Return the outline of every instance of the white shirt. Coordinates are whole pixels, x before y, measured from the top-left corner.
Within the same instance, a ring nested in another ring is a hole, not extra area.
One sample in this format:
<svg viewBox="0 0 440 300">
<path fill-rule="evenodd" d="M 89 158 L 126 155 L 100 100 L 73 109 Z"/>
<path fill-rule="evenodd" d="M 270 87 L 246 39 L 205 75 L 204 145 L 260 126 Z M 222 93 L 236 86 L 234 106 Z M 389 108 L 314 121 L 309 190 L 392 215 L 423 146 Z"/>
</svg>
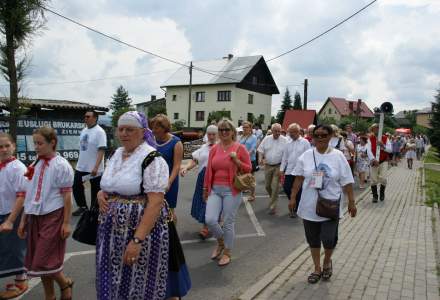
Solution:
<svg viewBox="0 0 440 300">
<path fill-rule="evenodd" d="M 27 170 L 24 164 L 18 160 L 15 160 L 8 163 L 4 168 L 0 170 L 0 215 L 6 215 L 11 213 L 16 201 L 16 197 L 25 195 L 26 190 L 28 181 L 24 175 Z"/>
<path fill-rule="evenodd" d="M 302 188 L 302 194 L 297 213 L 302 219 L 319 222 L 329 220 L 326 218 L 321 217 L 316 214 L 316 207 L 318 195 L 317 189 L 309 186 L 312 177 L 312 173 L 315 172 L 315 166 L 313 152 L 315 155 L 317 169 L 324 172 L 323 183 L 323 188 L 320 192 L 321 196 L 327 199 L 339 199 L 341 196 L 340 215 L 341 218 L 343 214 L 344 198 L 342 187 L 348 184 L 353 184 L 354 181 L 350 167 L 343 153 L 334 149 L 327 153 L 321 155 L 315 148 L 307 150 L 298 160 L 293 175 L 298 176 L 303 176 L 304 180 Z"/>
<path fill-rule="evenodd" d="M 344 148 L 343 152 L 347 160 L 351 160 L 352 159 L 352 155 L 351 154 L 353 150 L 354 152 L 354 145 L 351 140 L 346 139 L 345 144 L 344 143 L 345 149 Z"/>
<path fill-rule="evenodd" d="M 280 164 L 282 159 L 284 149 L 287 143 L 287 138 L 281 135 L 276 139 L 273 138 L 273 134 L 265 137 L 259 146 L 257 150 L 260 153 L 264 155 L 265 160 L 267 164 L 272 165 Z"/>
<path fill-rule="evenodd" d="M 98 125 L 93 126 L 95 127 L 89 128 L 85 128 L 81 131 L 80 138 L 80 149 L 79 158 L 77 163 L 76 170 L 83 172 L 90 172 L 94 169 L 96 162 L 99 150 L 107 148 L 107 139 L 105 131 Z M 104 160 L 102 160 L 99 166 L 98 171 L 100 173 L 102 173 L 104 169 Z"/>
<path fill-rule="evenodd" d="M 208 164 L 209 152 L 213 145 L 210 146 L 209 144 L 203 144 L 200 148 L 193 152 L 192 155 L 193 159 L 197 161 L 198 163 L 199 168 L 199 172 L 203 170 L 207 165 Z"/>
<path fill-rule="evenodd" d="M 159 193 L 164 193 L 168 185 L 169 172 L 167 162 L 161 157 L 156 157 L 144 171 L 142 183 L 142 172 L 141 167 L 143 161 L 149 153 L 156 150 L 145 142 L 135 150 L 133 154 L 124 161 L 122 160 L 123 146 L 117 149 L 106 167 L 101 180 L 101 189 L 108 193 L 115 193 L 126 196 L 132 196 L 141 194 L 140 184 L 143 183 L 144 193 L 156 192 Z"/>
<path fill-rule="evenodd" d="M 340 151 L 344 151 L 346 149 L 343 138 L 341 137 L 333 137 L 330 139 L 329 146 L 330 146 L 335 149 Z M 339 147 L 336 147 L 338 144 L 339 143 Z M 340 144 L 339 141 L 339 139 L 340 140 Z"/>
<path fill-rule="evenodd" d="M 280 169 L 283 172 L 287 175 L 291 175 L 296 165 L 297 159 L 306 151 L 311 148 L 310 143 L 305 139 L 301 137 L 295 140 L 291 139 L 287 144 L 283 152 L 283 154 Z"/>
<path fill-rule="evenodd" d="M 29 184 L 29 187 L 26 193 L 24 208 L 26 214 L 37 215 L 45 215 L 58 209 L 64 206 L 63 192 L 71 192 L 74 176 L 73 169 L 67 160 L 60 156 L 57 156 L 50 160 L 48 165 L 45 165 L 45 160 L 40 160 L 35 167 L 34 175 Z"/>
</svg>

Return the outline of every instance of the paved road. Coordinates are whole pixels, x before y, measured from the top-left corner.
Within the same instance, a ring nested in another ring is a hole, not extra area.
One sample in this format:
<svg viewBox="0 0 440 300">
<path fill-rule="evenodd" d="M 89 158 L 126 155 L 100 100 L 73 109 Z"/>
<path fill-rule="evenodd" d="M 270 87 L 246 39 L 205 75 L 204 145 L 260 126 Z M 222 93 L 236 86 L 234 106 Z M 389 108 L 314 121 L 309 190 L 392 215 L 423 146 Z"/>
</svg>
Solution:
<svg viewBox="0 0 440 300">
<path fill-rule="evenodd" d="M 192 197 L 196 176 L 195 172 L 189 174 L 181 180 L 180 195 L 177 211 L 178 219 L 178 230 L 181 238 L 192 279 L 193 287 L 187 299 L 207 299 L 208 295 L 210 299 L 235 299 L 257 280 L 279 263 L 290 253 L 304 242 L 303 226 L 299 219 L 292 219 L 287 216 L 287 199 L 283 193 L 280 198 L 279 213 L 276 217 L 267 215 L 268 198 L 265 194 L 263 174 L 261 170 L 257 175 L 257 199 L 254 203 L 242 204 L 240 208 L 236 226 L 238 236 L 232 258 L 232 262 L 228 267 L 220 268 L 214 262 L 209 259 L 211 251 L 215 244 L 213 241 L 200 241 L 197 235 L 199 226 L 190 215 Z M 94 248 L 69 239 L 65 267 L 66 274 L 75 280 L 74 295 L 76 299 L 87 300 L 95 299 L 95 263 Z M 36 285 L 22 299 L 43 299 L 43 291 L 40 282 L 34 279 L 31 284 Z M 79 218 L 73 218 L 72 223 L 76 222 Z M 3 280 L 0 285 L 5 285 Z"/>
<path fill-rule="evenodd" d="M 272 279 L 268 282 L 263 278 L 247 291 L 240 299 L 271 299 L 392 299 L 439 299 L 440 284 L 436 258 L 436 244 L 438 240 L 439 224 L 439 216 L 436 210 L 425 205 L 425 194 L 421 184 L 422 178 L 418 168 L 423 165 L 418 161 L 414 161 L 414 169 L 408 170 L 403 162 L 388 175 L 387 197 L 384 202 L 372 203 L 369 194 L 358 205 L 358 216 L 353 219 L 348 217 L 343 220 L 340 229 L 340 242 L 333 258 L 334 274 L 329 282 L 321 282 L 315 285 L 308 284 L 306 279 L 313 269 L 313 265 L 306 243 L 301 246 L 292 254 L 289 261 L 274 268 Z"/>
</svg>

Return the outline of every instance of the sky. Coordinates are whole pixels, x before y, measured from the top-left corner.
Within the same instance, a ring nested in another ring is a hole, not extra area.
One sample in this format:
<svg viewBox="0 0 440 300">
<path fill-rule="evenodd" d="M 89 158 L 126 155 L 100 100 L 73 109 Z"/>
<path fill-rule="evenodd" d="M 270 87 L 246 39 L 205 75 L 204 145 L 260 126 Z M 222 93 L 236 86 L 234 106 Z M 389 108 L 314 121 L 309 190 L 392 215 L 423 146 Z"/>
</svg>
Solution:
<svg viewBox="0 0 440 300">
<path fill-rule="evenodd" d="M 395 111 L 428 107 L 440 85 L 440 0 L 380 0 L 363 12 L 336 29 L 310 44 L 268 64 L 281 94 L 273 96 L 272 107 L 273 115 L 279 109 L 283 93 L 288 86 L 292 94 L 299 91 L 302 97 L 304 79 L 309 78 L 309 109 L 320 109 L 327 97 L 343 97 L 354 100 L 362 99 L 373 109 L 385 101 L 393 102 Z M 66 16 L 139 47 L 183 63 L 193 60 L 218 59 L 230 53 L 236 56 L 261 55 L 268 59 L 295 47 L 334 25 L 372 0 L 238 0 L 234 1 L 208 0 L 179 1 L 119 0 L 53 0 L 48 3 L 50 8 Z M 164 96 L 160 86 L 179 66 L 109 40 L 47 12 L 45 29 L 36 35 L 23 52 L 30 60 L 27 78 L 22 87 L 22 96 L 32 98 L 62 99 L 87 102 L 95 105 L 108 106 L 118 86 L 123 85 L 128 91 L 134 103 L 148 101 L 151 95 Z M 7 95 L 9 91 L 5 81 L 0 80 L 0 95 Z"/>
</svg>

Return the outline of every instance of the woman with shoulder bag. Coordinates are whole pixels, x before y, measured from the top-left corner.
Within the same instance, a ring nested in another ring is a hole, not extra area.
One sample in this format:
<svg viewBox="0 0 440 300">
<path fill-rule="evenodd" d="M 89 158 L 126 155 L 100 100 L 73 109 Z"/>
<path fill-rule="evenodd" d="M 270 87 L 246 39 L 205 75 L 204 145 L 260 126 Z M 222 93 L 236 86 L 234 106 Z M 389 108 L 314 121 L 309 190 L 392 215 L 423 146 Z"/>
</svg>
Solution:
<svg viewBox="0 0 440 300">
<path fill-rule="evenodd" d="M 231 262 L 231 249 L 232 251 L 235 235 L 235 219 L 241 200 L 241 192 L 234 186 L 234 182 L 237 176 L 241 173 L 250 173 L 252 168 L 249 154 L 244 146 L 236 142 L 236 130 L 232 122 L 228 120 L 223 120 L 218 123 L 218 129 L 220 142 L 213 146 L 209 154 L 208 163 L 206 170 L 204 182 L 204 199 L 207 199 L 206 215 L 205 219 L 210 231 L 217 240 L 218 244 L 214 250 L 211 259 L 219 259 L 218 266 L 225 266 Z M 222 212 L 224 223 L 222 228 L 219 223 L 219 216 Z"/>
<path fill-rule="evenodd" d="M 343 216 L 342 203 L 345 195 L 348 199 L 348 211 L 352 217 L 356 217 L 356 209 L 352 185 L 354 181 L 350 167 L 343 153 L 328 146 L 333 132 L 332 127 L 325 125 L 318 125 L 313 132 L 313 136 L 316 148 L 308 150 L 299 158 L 294 171 L 295 180 L 288 209 L 293 209 L 296 204 L 296 195 L 302 185 L 302 193 L 297 215 L 303 219 L 306 238 L 310 248 L 315 269 L 308 277 L 308 282 L 313 284 L 318 282 L 321 278 L 328 281 L 332 275 L 332 262 L 331 257 L 338 240 L 338 230 L 339 218 Z M 325 253 L 322 271 L 320 262 L 321 242 Z"/>
<path fill-rule="evenodd" d="M 169 209 L 164 197 L 169 181 L 169 175 L 167 163 L 153 147 L 154 139 L 144 115 L 138 112 L 130 111 L 122 115 L 118 121 L 117 133 L 122 146 L 115 151 L 104 172 L 101 183 L 101 190 L 98 194 L 100 217 L 96 250 L 96 279 L 97 299 L 175 299 L 185 296 L 192 284 L 185 264 L 176 265 L 175 253 L 184 261 L 184 256 L 175 229 Z"/>
<path fill-rule="evenodd" d="M 257 139 L 255 135 L 253 135 L 252 130 L 252 123 L 248 121 L 242 122 L 243 134 L 239 142 L 246 147 L 247 150 L 250 156 L 252 167 L 252 175 L 256 170 L 256 168 L 258 164 L 256 159 L 257 147 Z M 250 190 L 251 195 L 249 196 L 247 200 L 251 202 L 255 200 L 255 187 Z"/>
</svg>

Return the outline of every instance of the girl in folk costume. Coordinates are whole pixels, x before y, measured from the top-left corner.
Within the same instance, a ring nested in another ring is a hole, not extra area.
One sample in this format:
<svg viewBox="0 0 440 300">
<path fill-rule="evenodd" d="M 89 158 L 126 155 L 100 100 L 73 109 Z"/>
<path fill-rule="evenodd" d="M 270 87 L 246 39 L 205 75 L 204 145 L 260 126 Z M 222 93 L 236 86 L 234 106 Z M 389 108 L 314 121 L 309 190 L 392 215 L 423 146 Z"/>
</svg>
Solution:
<svg viewBox="0 0 440 300">
<path fill-rule="evenodd" d="M 18 237 L 17 232 L 20 220 L 20 216 L 23 206 L 27 181 L 24 175 L 26 171 L 26 166 L 14 157 L 15 145 L 11 136 L 5 133 L 0 133 L 0 278 L 15 275 L 15 282 L 7 285 L 5 291 L 0 292 L 0 299 L 11 299 L 19 296 L 25 292 L 28 287 L 26 274 L 26 270 L 24 266 L 24 259 L 26 251 L 26 243 Z"/>
<path fill-rule="evenodd" d="M 72 299 L 72 291 L 73 281 L 65 276 L 63 272 L 63 263 L 66 247 L 66 240 L 71 232 L 70 224 L 71 210 L 71 194 L 74 175 L 73 170 L 67 160 L 56 154 L 57 136 L 53 128 L 43 127 L 34 131 L 33 137 L 35 150 L 38 156 L 37 161 L 30 166 L 27 176 L 30 180 L 24 204 L 24 213 L 21 220 L 18 232 L 20 237 L 27 239 L 27 251 L 25 259 L 25 266 L 28 271 L 28 275 L 41 277 L 45 293 L 45 300 L 56 299 L 54 287 L 54 280 L 60 288 L 62 300 Z"/>
</svg>

